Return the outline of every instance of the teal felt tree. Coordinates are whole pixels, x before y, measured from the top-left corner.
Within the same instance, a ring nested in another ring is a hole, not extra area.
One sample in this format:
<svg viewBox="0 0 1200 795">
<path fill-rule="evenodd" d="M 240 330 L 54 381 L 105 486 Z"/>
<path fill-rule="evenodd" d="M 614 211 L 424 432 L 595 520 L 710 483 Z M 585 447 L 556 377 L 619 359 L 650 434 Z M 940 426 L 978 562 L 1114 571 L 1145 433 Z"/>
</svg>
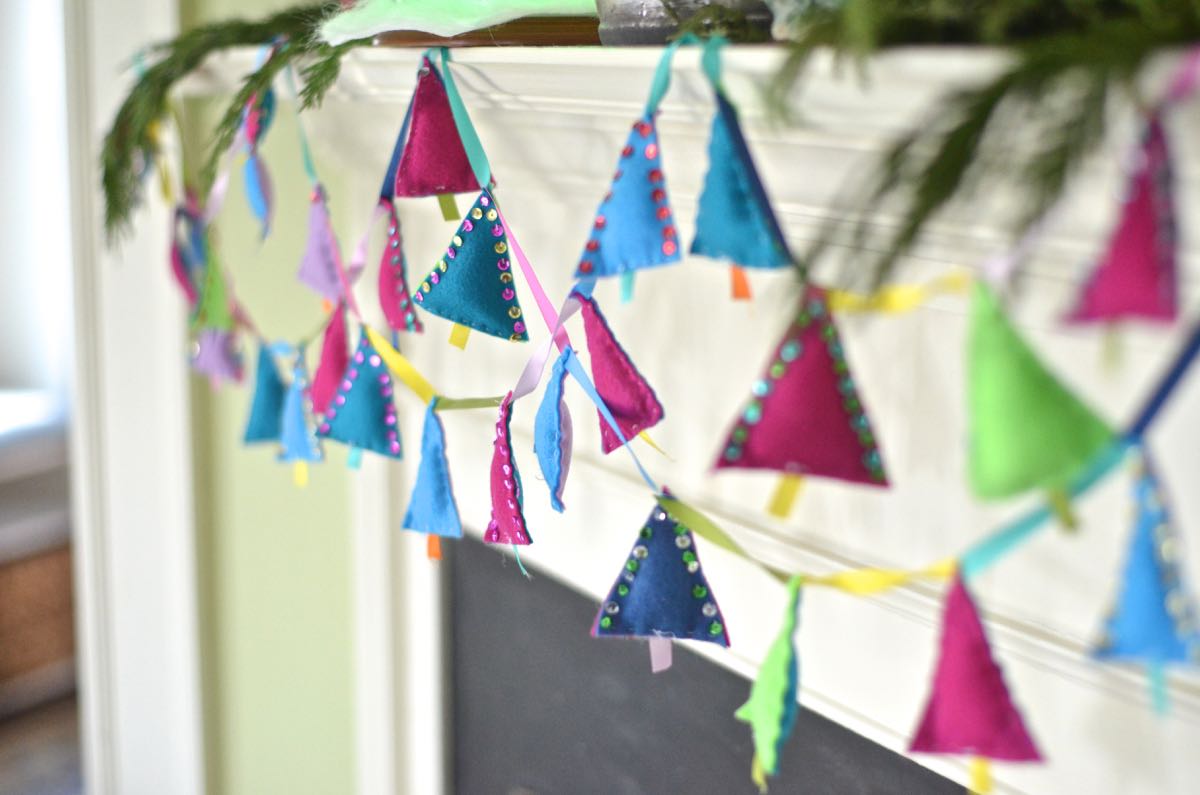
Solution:
<svg viewBox="0 0 1200 795">
<path fill-rule="evenodd" d="M 269 346 L 264 343 L 260 343 L 256 373 L 255 389 L 244 437 L 246 444 L 271 441 L 278 442 L 281 437 L 281 426 L 286 390 L 279 373 L 275 358 Z"/>
<path fill-rule="evenodd" d="M 371 343 L 364 327 L 360 336 L 359 343 L 335 395 L 320 424 L 317 433 L 319 437 L 334 439 L 357 449 L 368 450 L 397 459 L 403 457 L 394 400 L 392 379 L 382 359 Z"/>
<path fill-rule="evenodd" d="M 511 341 L 528 341 L 528 334 L 515 289 L 506 231 L 490 191 L 484 189 L 464 218 L 445 253 L 422 282 L 412 297 L 422 309 L 463 326 Z"/>
</svg>

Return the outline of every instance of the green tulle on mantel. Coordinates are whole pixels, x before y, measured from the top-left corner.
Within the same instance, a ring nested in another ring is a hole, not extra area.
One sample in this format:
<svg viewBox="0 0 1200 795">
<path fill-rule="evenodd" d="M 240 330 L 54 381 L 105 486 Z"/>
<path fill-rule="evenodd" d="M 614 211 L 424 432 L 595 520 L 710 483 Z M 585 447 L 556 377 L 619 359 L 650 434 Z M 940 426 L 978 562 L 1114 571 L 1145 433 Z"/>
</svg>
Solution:
<svg viewBox="0 0 1200 795">
<path fill-rule="evenodd" d="M 359 0 L 352 7 L 334 15 L 320 27 L 320 36 L 331 45 L 395 30 L 417 30 L 440 36 L 452 36 L 528 16 L 597 16 L 595 0 L 436 0 Z"/>
</svg>

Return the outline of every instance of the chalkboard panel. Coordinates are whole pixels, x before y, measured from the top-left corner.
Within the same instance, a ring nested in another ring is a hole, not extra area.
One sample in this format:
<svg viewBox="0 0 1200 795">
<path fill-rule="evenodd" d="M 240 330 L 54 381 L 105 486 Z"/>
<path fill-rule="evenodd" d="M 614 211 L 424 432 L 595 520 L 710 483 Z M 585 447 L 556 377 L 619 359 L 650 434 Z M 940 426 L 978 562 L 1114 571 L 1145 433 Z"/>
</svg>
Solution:
<svg viewBox="0 0 1200 795">
<path fill-rule="evenodd" d="M 590 600 L 543 575 L 527 582 L 513 563 L 474 539 L 454 544 L 445 561 L 452 579 L 453 629 L 454 791 L 460 795 L 732 795 L 757 793 L 748 776 L 752 753 L 748 727 L 731 717 L 748 693 L 748 681 L 676 645 L 673 669 L 651 675 L 645 642 L 594 639 L 588 634 L 597 606 Z M 962 795 L 961 787 L 807 710 L 802 710 L 782 760 L 782 774 L 771 782 L 771 794 L 803 792 L 807 795 Z"/>
</svg>

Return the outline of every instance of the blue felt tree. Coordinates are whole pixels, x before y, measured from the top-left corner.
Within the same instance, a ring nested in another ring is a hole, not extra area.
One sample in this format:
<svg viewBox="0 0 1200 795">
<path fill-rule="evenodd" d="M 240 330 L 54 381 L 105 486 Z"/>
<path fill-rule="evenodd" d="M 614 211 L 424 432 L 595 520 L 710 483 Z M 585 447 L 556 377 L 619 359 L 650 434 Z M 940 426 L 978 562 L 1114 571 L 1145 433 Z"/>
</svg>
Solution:
<svg viewBox="0 0 1200 795">
<path fill-rule="evenodd" d="M 535 436 L 534 449 L 543 475 L 550 490 L 550 499 L 553 509 L 561 513 L 564 509 L 562 498 L 572 454 L 573 428 L 570 413 L 564 399 L 564 389 L 567 372 L 566 364 L 573 352 L 568 346 L 558 358 L 554 366 L 535 419 Z"/>
<path fill-rule="evenodd" d="M 279 374 L 274 355 L 268 345 L 260 343 L 257 365 L 255 387 L 250 413 L 244 435 L 244 442 L 248 444 L 260 442 L 280 441 L 282 420 L 286 389 Z"/>
<path fill-rule="evenodd" d="M 731 261 L 735 264 L 751 268 L 774 269 L 790 267 L 793 259 L 751 156 L 740 126 L 737 111 L 718 89 L 716 93 L 717 110 L 713 120 L 709 150 L 709 168 L 700 199 L 691 253 Z"/>
<path fill-rule="evenodd" d="M 491 193 L 484 189 L 464 218 L 445 253 L 419 286 L 413 298 L 423 309 L 461 325 L 512 341 L 528 341 L 528 336 L 522 310 L 516 295 L 508 247 L 507 234 Z"/>
<path fill-rule="evenodd" d="M 339 441 L 353 448 L 368 450 L 397 459 L 403 456 L 394 401 L 392 379 L 382 359 L 371 343 L 364 328 L 361 333 L 357 348 L 339 386 L 338 391 L 323 417 L 317 430 L 317 436 Z"/>
<path fill-rule="evenodd" d="M 296 485 L 304 485 L 307 481 L 307 463 L 323 460 L 323 452 L 319 441 L 312 431 L 306 406 L 306 394 L 309 384 L 304 359 L 304 349 L 300 348 L 293 369 L 293 378 L 285 396 L 281 422 L 279 461 L 294 463 Z"/>
<path fill-rule="evenodd" d="M 680 261 L 680 255 L 675 224 L 662 168 L 657 133 L 653 116 L 649 114 L 635 124 L 622 151 L 610 190 L 600 205 L 575 276 L 612 276 Z"/>
<path fill-rule="evenodd" d="M 1142 662 L 1154 670 L 1172 663 L 1194 663 L 1200 660 L 1200 632 L 1197 627 L 1196 609 L 1183 583 L 1179 566 L 1181 549 L 1169 515 L 1162 487 L 1148 460 L 1134 483 L 1136 520 L 1126 558 L 1121 588 L 1115 605 L 1106 620 L 1102 638 L 1094 651 L 1095 657 L 1105 660 Z"/>
<path fill-rule="evenodd" d="M 600 637 L 636 637 L 704 640 L 728 647 L 729 642 L 722 615 L 701 567 L 691 531 L 671 518 L 666 510 L 656 506 L 641 530 L 621 573 L 600 609 L 593 628 L 593 635 Z"/>
<path fill-rule="evenodd" d="M 435 401 L 431 401 L 427 409 L 423 429 L 421 457 L 416 479 L 402 525 L 406 529 L 431 535 L 459 538 L 462 534 L 462 526 L 454 495 L 446 455 L 444 429 L 435 409 Z"/>
</svg>

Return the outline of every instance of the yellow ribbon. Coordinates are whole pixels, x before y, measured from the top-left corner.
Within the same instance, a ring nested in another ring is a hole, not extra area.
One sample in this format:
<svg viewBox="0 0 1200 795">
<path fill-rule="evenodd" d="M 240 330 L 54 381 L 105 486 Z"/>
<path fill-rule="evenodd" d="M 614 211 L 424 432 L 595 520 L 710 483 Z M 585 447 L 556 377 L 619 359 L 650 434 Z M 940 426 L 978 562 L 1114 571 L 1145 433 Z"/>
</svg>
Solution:
<svg viewBox="0 0 1200 795">
<path fill-rule="evenodd" d="M 917 579 L 947 579 L 954 575 L 957 563 L 955 559 L 949 558 L 937 562 L 925 568 L 916 570 L 881 569 L 867 568 L 845 571 L 823 576 L 806 576 L 804 580 L 805 586 L 814 585 L 834 588 L 851 594 L 863 596 L 872 595 L 886 591 Z"/>
<path fill-rule="evenodd" d="M 643 431 L 638 434 L 638 438 L 639 438 L 657 452 L 664 457 L 671 460 L 671 457 L 666 453 L 664 449 L 657 444 L 649 435 L 647 431 Z"/>
<path fill-rule="evenodd" d="M 788 518 L 802 489 L 804 481 L 803 476 L 786 474 L 780 477 L 777 485 L 768 505 L 768 513 L 778 518 Z"/>
<path fill-rule="evenodd" d="M 381 335 L 367 325 L 366 332 L 371 343 L 395 376 L 419 398 L 424 404 L 428 404 L 436 395 L 434 388 L 412 364 L 409 360 L 398 351 Z"/>
<path fill-rule="evenodd" d="M 296 461 L 293 466 L 293 477 L 294 485 L 301 488 L 306 487 L 308 483 L 308 464 L 304 461 Z"/>
<path fill-rule="evenodd" d="M 987 795 L 993 791 L 993 781 L 991 773 L 989 760 L 982 757 L 976 757 L 970 761 L 970 780 L 969 791 L 974 795 Z"/>
<path fill-rule="evenodd" d="M 890 314 L 906 313 L 918 308 L 932 297 L 939 294 L 958 294 L 966 291 L 970 283 L 970 276 L 966 271 L 957 270 L 925 284 L 911 285 L 888 285 L 868 295 L 839 290 L 828 290 L 827 299 L 830 311 L 844 313 L 879 312 Z"/>
<path fill-rule="evenodd" d="M 452 329 L 449 340 L 450 344 L 460 349 L 465 349 L 471 331 L 469 327 L 455 323 Z"/>
</svg>

